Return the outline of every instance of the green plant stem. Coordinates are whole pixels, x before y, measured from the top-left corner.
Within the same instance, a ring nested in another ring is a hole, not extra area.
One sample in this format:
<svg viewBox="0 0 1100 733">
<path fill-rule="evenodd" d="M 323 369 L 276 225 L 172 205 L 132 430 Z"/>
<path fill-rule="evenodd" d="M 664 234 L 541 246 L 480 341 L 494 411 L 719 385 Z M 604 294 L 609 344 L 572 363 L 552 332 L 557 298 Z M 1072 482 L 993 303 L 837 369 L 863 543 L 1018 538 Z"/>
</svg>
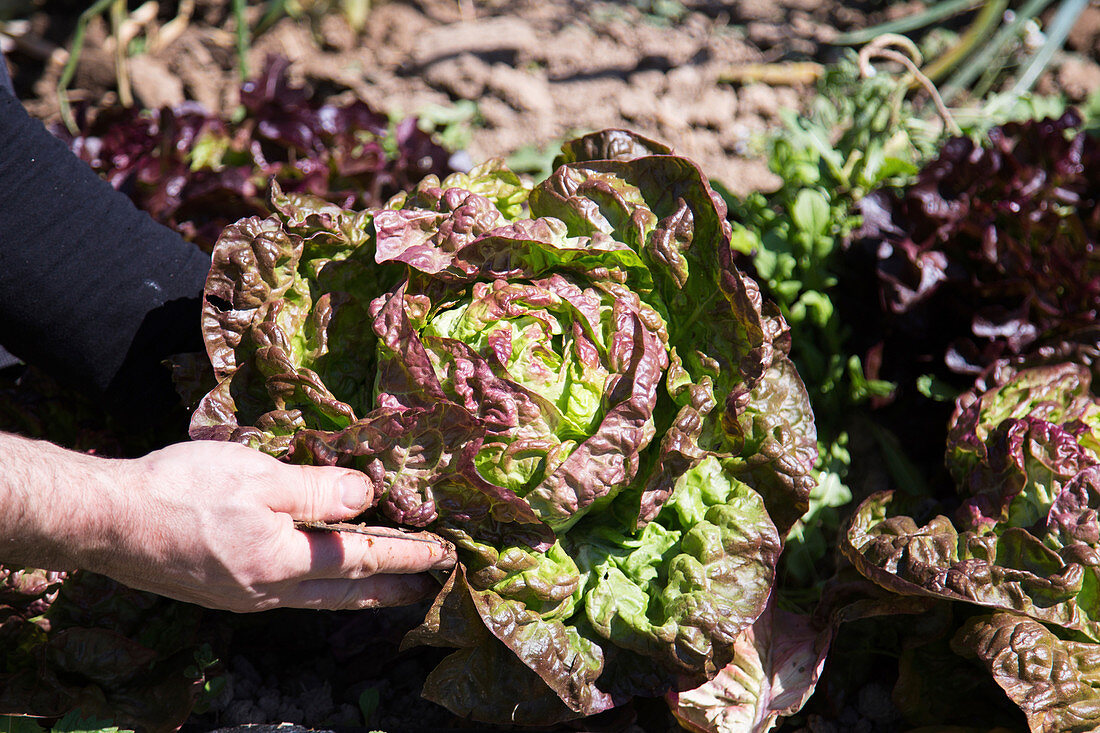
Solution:
<svg viewBox="0 0 1100 733">
<path fill-rule="evenodd" d="M 921 12 L 871 27 L 841 34 L 831 42 L 836 45 L 862 45 L 883 34 L 892 33 L 903 33 L 930 25 L 941 20 L 981 5 L 981 0 L 947 0 L 935 4 Z"/>
<path fill-rule="evenodd" d="M 1030 59 L 1024 71 L 1009 94 L 1014 99 L 1029 91 L 1046 68 L 1054 54 L 1060 50 L 1079 16 L 1089 4 L 1089 0 L 1066 0 L 1058 9 L 1048 28 L 1046 41 Z"/>
<path fill-rule="evenodd" d="M 268 5 L 268 8 L 254 30 L 254 35 L 259 36 L 267 30 L 286 14 L 286 0 L 275 0 Z"/>
<path fill-rule="evenodd" d="M 114 58 L 119 100 L 122 106 L 127 108 L 133 106 L 133 101 L 127 65 L 127 49 L 124 47 L 121 30 L 128 14 L 125 0 L 114 0 L 110 7 L 110 18 L 112 30 L 115 39 Z"/>
<path fill-rule="evenodd" d="M 79 16 L 68 60 L 62 70 L 57 86 L 57 93 L 61 118 L 66 127 L 75 135 L 78 131 L 67 96 L 68 87 L 74 75 L 81 54 L 88 25 L 92 18 L 102 14 L 115 0 L 96 0 L 96 2 Z"/>
<path fill-rule="evenodd" d="M 987 0 L 981 11 L 956 44 L 922 71 L 931 81 L 937 82 L 964 60 L 981 42 L 986 40 L 1000 21 L 1008 4 L 1008 0 Z"/>
<path fill-rule="evenodd" d="M 246 16 L 247 0 L 233 0 L 233 9 L 236 22 L 236 48 L 238 56 L 238 69 L 242 81 L 248 78 L 249 72 L 247 56 L 250 45 L 250 31 Z"/>
<path fill-rule="evenodd" d="M 968 64 L 951 76 L 940 91 L 944 99 L 950 101 L 972 82 L 977 75 L 989 70 L 996 55 L 1014 38 L 1018 36 L 1024 24 L 1033 18 L 1050 4 L 1051 0 L 1029 0 L 1016 12 L 1014 20 L 1000 28 L 991 41 L 980 50 Z"/>
<path fill-rule="evenodd" d="M 1000 50 L 986 66 L 978 80 L 969 86 L 970 98 L 978 100 L 986 98 L 1004 71 L 1010 66 L 1014 49 L 1011 43 Z"/>
</svg>

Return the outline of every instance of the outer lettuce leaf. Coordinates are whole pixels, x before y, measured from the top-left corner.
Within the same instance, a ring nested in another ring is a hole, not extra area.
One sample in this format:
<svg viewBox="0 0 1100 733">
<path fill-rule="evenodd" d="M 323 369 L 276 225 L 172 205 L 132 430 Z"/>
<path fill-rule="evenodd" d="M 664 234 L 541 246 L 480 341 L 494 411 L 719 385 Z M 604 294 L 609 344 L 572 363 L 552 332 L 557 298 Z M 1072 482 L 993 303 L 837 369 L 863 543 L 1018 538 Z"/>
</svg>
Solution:
<svg viewBox="0 0 1100 733">
<path fill-rule="evenodd" d="M 995 681 L 1026 714 L 1029 727 L 1033 733 L 1057 733 L 1094 731 L 1100 724 L 1100 645 L 1094 643 L 1064 640 L 1035 620 L 1008 613 L 998 613 L 970 618 L 952 641 L 952 647 L 959 653 L 976 659 L 992 673 Z"/>
<path fill-rule="evenodd" d="M 704 733 L 765 733 L 773 728 L 780 716 L 792 714 L 800 710 L 812 693 L 823 670 L 830 635 L 815 627 L 809 618 L 775 608 L 774 601 L 754 624 L 739 635 L 734 644 L 732 661 L 713 679 L 694 689 L 669 695 L 670 707 L 683 728 Z"/>
<path fill-rule="evenodd" d="M 809 494 L 817 481 L 805 468 L 816 463 L 818 451 L 813 415 L 808 393 L 792 362 L 784 355 L 774 360 L 761 381 L 750 393 L 743 412 L 738 417 L 736 427 L 744 444 L 738 454 L 745 456 L 742 477 L 763 496 L 772 519 L 784 535 L 809 507 Z M 732 435 L 736 430 L 729 424 L 729 430 Z"/>
<path fill-rule="evenodd" d="M 948 600 L 966 601 L 998 610 L 1013 611 L 1100 639 L 1097 596 L 1100 580 L 1097 575 L 1096 553 L 1090 548 L 1071 545 L 1058 552 L 1043 544 L 1040 539 L 1023 528 L 1011 527 L 995 535 L 958 531 L 944 515 L 935 516 L 920 524 L 908 515 L 912 507 L 896 501 L 894 492 L 880 492 L 865 500 L 857 510 L 841 544 L 842 550 L 862 574 L 889 590 L 906 595 L 923 595 Z"/>
<path fill-rule="evenodd" d="M 301 238 L 291 238 L 277 219 L 250 218 L 237 223 L 226 230 L 214 252 L 211 272 L 206 283 L 203 328 L 208 353 L 218 379 L 223 379 L 238 368 L 238 350 L 246 332 L 256 320 L 261 320 L 274 303 L 294 285 L 294 272 L 301 255 Z"/>
<path fill-rule="evenodd" d="M 567 163 L 591 160 L 631 160 L 648 155 L 665 155 L 672 154 L 672 149 L 661 143 L 626 130 L 611 129 L 589 134 L 563 144 L 561 153 L 554 161 L 555 168 Z"/>
<path fill-rule="evenodd" d="M 931 599 L 891 594 L 860 577 L 850 567 L 830 580 L 827 591 L 812 616 L 782 610 L 773 596 L 764 612 L 752 625 L 741 632 L 734 644 L 732 661 L 714 678 L 694 689 L 670 693 L 666 697 L 674 715 L 685 729 L 707 733 L 764 733 L 774 727 L 778 718 L 798 712 L 810 697 L 822 674 L 826 658 L 844 624 L 882 617 L 883 621 L 876 627 L 862 626 L 852 633 L 864 643 L 863 630 L 883 627 L 892 623 L 915 629 L 923 642 L 928 630 L 926 618 L 936 605 Z"/>
<path fill-rule="evenodd" d="M 449 513 L 462 515 L 466 519 L 490 516 L 499 521 L 539 523 L 529 505 L 514 494 L 482 480 L 474 467 L 473 458 L 479 447 L 483 431 L 470 414 L 460 408 L 443 404 L 429 408 L 404 410 L 379 409 L 344 430 L 334 433 L 303 429 L 295 434 L 287 456 L 289 461 L 319 465 L 343 465 L 358 468 L 369 477 L 383 513 L 394 522 L 422 528 L 439 517 L 435 487 L 442 482 L 452 486 L 438 498 Z M 464 487 L 467 495 L 461 509 L 452 502 L 457 487 Z"/>
<path fill-rule="evenodd" d="M 425 644 L 459 648 L 436 668 L 425 682 L 424 696 L 447 707 L 457 715 L 472 715 L 487 722 L 543 725 L 608 709 L 615 703 L 594 685 L 604 663 L 601 647 L 555 618 L 545 620 L 518 600 L 506 598 L 490 590 L 478 590 L 470 586 L 461 567 L 455 569 L 420 627 L 410 632 L 402 646 Z"/>
</svg>

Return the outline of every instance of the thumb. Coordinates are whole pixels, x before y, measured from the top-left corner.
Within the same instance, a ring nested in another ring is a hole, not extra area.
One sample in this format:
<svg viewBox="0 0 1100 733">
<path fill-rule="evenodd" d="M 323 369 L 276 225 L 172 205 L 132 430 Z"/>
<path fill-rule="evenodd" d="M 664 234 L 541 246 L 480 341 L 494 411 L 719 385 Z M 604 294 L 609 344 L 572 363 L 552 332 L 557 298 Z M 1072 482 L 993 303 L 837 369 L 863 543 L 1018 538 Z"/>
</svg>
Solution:
<svg viewBox="0 0 1100 733">
<path fill-rule="evenodd" d="M 287 470 L 280 473 L 267 504 L 273 511 L 289 513 L 293 519 L 307 521 L 330 521 L 346 519 L 356 516 L 374 503 L 374 491 L 370 478 L 361 472 L 340 468 L 282 464 Z"/>
</svg>

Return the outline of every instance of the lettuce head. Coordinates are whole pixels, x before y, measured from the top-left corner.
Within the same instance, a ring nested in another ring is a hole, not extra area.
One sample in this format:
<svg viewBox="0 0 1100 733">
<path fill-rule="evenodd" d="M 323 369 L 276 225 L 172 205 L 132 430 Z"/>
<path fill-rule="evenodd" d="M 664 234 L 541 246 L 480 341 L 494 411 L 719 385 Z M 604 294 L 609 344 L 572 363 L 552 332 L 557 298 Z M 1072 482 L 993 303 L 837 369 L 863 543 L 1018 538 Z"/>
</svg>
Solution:
<svg viewBox="0 0 1100 733">
<path fill-rule="evenodd" d="M 377 210 L 349 211 L 307 195 L 275 193 L 272 217 L 244 219 L 226 230 L 215 247 L 205 294 L 202 330 L 218 382 L 193 415 L 191 437 L 238 441 L 290 462 L 355 467 L 370 477 L 379 503 L 361 521 L 432 530 L 458 545 L 459 560 L 424 619 L 405 641 L 454 649 L 425 682 L 425 695 L 457 713 L 490 722 L 546 724 L 603 711 L 639 695 L 657 695 L 702 684 L 729 663 L 736 639 L 766 608 L 784 535 L 806 508 L 818 448 L 806 390 L 788 357 L 788 328 L 777 310 L 733 263 L 725 205 L 695 165 L 656 142 L 622 131 L 603 131 L 565 144 L 549 179 L 533 185 L 494 161 L 442 180 L 431 176 Z"/>
</svg>

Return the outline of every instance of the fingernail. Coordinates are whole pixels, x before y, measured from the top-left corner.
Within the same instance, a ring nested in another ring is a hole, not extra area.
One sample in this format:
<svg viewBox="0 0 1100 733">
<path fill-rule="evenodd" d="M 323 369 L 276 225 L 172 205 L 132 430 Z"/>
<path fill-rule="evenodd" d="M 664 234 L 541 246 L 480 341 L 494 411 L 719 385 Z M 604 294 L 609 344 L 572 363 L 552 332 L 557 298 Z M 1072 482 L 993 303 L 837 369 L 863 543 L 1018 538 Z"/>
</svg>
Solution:
<svg viewBox="0 0 1100 733">
<path fill-rule="evenodd" d="M 441 557 L 437 558 L 433 564 L 432 569 L 443 570 L 453 568 L 457 561 L 457 553 L 454 545 L 448 543 L 440 545 L 443 553 Z"/>
<path fill-rule="evenodd" d="M 347 509 L 358 512 L 366 508 L 370 498 L 371 492 L 367 482 L 362 478 L 349 474 L 340 479 L 338 484 L 340 489 L 342 502 Z"/>
</svg>

